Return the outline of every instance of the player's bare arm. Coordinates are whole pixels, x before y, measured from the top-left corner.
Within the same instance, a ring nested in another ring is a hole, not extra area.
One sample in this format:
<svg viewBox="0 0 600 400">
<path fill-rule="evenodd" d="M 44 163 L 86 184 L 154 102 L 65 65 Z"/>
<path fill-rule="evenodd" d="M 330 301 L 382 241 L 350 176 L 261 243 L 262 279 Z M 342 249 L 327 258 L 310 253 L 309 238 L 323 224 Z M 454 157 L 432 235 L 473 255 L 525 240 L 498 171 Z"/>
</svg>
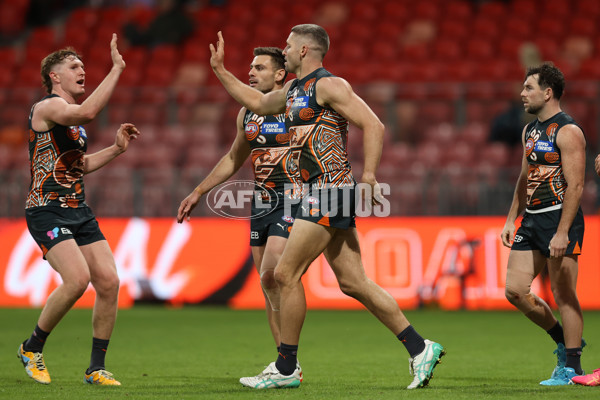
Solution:
<svg viewBox="0 0 600 400">
<path fill-rule="evenodd" d="M 316 87 L 317 101 L 320 105 L 332 108 L 351 123 L 359 128 L 363 131 L 364 159 L 364 167 L 361 182 L 370 184 L 373 188 L 374 198 L 377 202 L 380 197 L 380 190 L 377 184 L 376 177 L 376 171 L 379 165 L 383 144 L 384 126 L 377 116 L 372 110 L 352 89 L 349 83 L 344 79 L 337 77 L 330 77 L 319 80 Z"/>
<path fill-rule="evenodd" d="M 259 115 L 271 115 L 283 113 L 285 110 L 287 89 L 290 83 L 281 90 L 275 90 L 265 94 L 247 85 L 238 79 L 224 67 L 224 40 L 221 32 L 219 30 L 218 35 L 218 41 L 216 45 L 210 44 L 209 46 L 211 53 L 210 63 L 212 68 L 216 75 L 230 95 L 243 106 Z"/>
<path fill-rule="evenodd" d="M 600 154 L 596 156 L 595 161 L 595 169 L 596 173 L 600 176 Z"/>
<path fill-rule="evenodd" d="M 118 128 L 114 144 L 95 153 L 84 156 L 84 174 L 88 174 L 102 167 L 127 150 L 130 142 L 138 139 L 140 132 L 132 123 L 124 123 Z"/>
<path fill-rule="evenodd" d="M 82 104 L 78 104 L 69 102 L 62 97 L 63 94 L 68 94 L 59 89 L 57 94 L 61 95 L 61 98 L 49 98 L 37 104 L 32 122 L 35 130 L 44 131 L 50 129 L 56 124 L 67 126 L 85 124 L 91 122 L 107 104 L 112 94 L 120 76 L 126 65 L 117 47 L 117 35 L 113 34 L 110 46 L 113 65 L 107 76 Z M 85 73 L 83 63 L 77 59 L 64 62 L 66 63 L 59 68 L 67 68 L 72 69 L 78 83 L 84 84 L 85 80 Z M 53 79 L 58 79 L 55 72 L 50 72 Z"/>
<path fill-rule="evenodd" d="M 209 174 L 181 203 L 178 210 L 177 219 L 178 223 L 182 223 L 184 219 L 189 221 L 191 212 L 196 206 L 202 196 L 216 186 L 224 182 L 236 173 L 244 163 L 250 154 L 250 147 L 245 137 L 243 121 L 246 109 L 241 107 L 236 120 L 237 133 L 233 143 L 229 151 L 220 160 Z"/>
<path fill-rule="evenodd" d="M 585 176 L 585 149 L 586 143 L 583 133 L 580 128 L 575 125 L 567 125 L 558 130 L 556 142 L 561 152 L 561 156 L 563 172 L 567 184 L 567 188 L 564 195 L 561 218 L 555 235 L 550 242 L 550 257 L 561 257 L 564 255 L 569 242 L 568 233 L 579 207 L 582 194 Z"/>
<path fill-rule="evenodd" d="M 515 222 L 517 218 L 524 210 L 526 206 L 527 186 L 528 163 L 525 152 L 525 127 L 522 133 L 523 152 L 521 172 L 520 172 L 513 195 L 513 199 L 507 217 L 504 228 L 501 233 L 501 239 L 504 246 L 511 247 L 515 231 Z"/>
</svg>

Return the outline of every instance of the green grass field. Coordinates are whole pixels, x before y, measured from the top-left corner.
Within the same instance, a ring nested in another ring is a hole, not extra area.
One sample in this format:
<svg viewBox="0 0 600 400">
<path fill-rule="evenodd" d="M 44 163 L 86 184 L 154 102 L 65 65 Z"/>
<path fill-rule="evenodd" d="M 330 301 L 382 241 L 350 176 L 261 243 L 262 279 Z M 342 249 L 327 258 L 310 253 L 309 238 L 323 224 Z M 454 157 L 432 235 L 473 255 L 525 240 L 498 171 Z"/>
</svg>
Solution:
<svg viewBox="0 0 600 400">
<path fill-rule="evenodd" d="M 531 398 L 558 399 L 600 399 L 600 388 L 575 386 L 548 388 L 539 386 L 537 382 L 548 377 L 555 363 L 551 339 L 517 312 L 448 312 L 429 310 L 407 312 L 408 318 L 423 336 L 441 342 L 448 351 L 428 388 L 412 391 L 404 389 L 412 381 L 408 371 L 407 353 L 401 343 L 366 311 L 308 311 L 298 354 L 306 377 L 300 388 L 259 391 L 242 387 L 238 382 L 240 376 L 255 375 L 277 356 L 263 311 L 236 311 L 225 308 L 190 307 L 176 308 L 138 306 L 120 312 L 107 357 L 107 366 L 122 383 L 122 387 L 95 387 L 83 384 L 83 373 L 88 364 L 91 344 L 91 310 L 72 310 L 50 336 L 44 354 L 52 380 L 51 385 L 41 385 L 28 378 L 16 356 L 17 345 L 30 334 L 40 311 L 29 309 L 0 309 L 0 399 L 263 399 L 276 398 L 297 399 L 527 399 Z M 586 312 L 585 336 L 588 342 L 581 362 L 588 372 L 600 367 L 600 312 Z"/>
</svg>

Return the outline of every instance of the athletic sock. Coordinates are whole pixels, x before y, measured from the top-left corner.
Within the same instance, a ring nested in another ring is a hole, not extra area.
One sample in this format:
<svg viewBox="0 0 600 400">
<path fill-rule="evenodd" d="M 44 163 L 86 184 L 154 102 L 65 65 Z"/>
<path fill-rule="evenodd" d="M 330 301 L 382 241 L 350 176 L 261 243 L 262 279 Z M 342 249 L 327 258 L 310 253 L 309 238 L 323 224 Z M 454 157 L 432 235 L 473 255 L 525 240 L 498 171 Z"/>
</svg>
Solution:
<svg viewBox="0 0 600 400">
<path fill-rule="evenodd" d="M 280 373 L 287 376 L 293 374 L 296 368 L 297 359 L 297 355 L 298 345 L 288 345 L 282 342 L 280 345 L 279 355 L 276 362 L 276 367 Z"/>
<path fill-rule="evenodd" d="M 424 340 L 416 331 L 410 324 L 407 328 L 397 335 L 397 338 L 403 343 L 407 350 L 411 358 L 412 358 L 421 353 L 425 349 L 425 345 Z"/>
<path fill-rule="evenodd" d="M 101 339 L 93 338 L 92 350 L 91 355 L 90 366 L 86 372 L 87 375 L 94 371 L 105 369 L 105 357 L 107 349 L 109 344 L 109 340 L 105 340 Z"/>
<path fill-rule="evenodd" d="M 557 321 L 555 325 L 550 329 L 546 332 L 552 337 L 556 344 L 562 343 L 563 344 L 565 343 L 563 329 L 560 323 Z"/>
<path fill-rule="evenodd" d="M 25 351 L 37 353 L 42 353 L 44 345 L 48 336 L 51 332 L 46 332 L 39 328 L 37 324 L 32 334 L 28 340 L 24 342 L 23 347 Z"/>
<path fill-rule="evenodd" d="M 580 364 L 580 359 L 582 352 L 581 346 L 576 348 L 566 348 L 566 367 L 573 368 L 578 375 L 582 375 L 583 371 Z"/>
</svg>

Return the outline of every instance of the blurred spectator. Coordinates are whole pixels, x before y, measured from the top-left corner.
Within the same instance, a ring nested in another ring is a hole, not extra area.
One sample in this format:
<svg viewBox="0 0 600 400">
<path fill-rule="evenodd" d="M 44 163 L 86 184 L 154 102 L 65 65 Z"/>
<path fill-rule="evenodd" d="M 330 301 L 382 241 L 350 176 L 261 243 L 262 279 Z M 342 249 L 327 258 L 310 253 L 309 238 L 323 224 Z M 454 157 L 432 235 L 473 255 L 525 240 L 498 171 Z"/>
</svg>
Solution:
<svg viewBox="0 0 600 400">
<path fill-rule="evenodd" d="M 522 141 L 522 133 L 524 125 L 533 120 L 533 116 L 525 112 L 524 107 L 520 99 L 520 93 L 522 89 L 522 83 L 517 83 L 515 87 L 514 99 L 506 110 L 495 117 L 492 121 L 490 129 L 490 141 L 495 142 L 503 142 L 510 146 L 521 145 Z M 536 45 L 532 43 L 524 43 L 520 48 L 519 54 L 522 67 L 523 67 L 523 77 L 528 68 L 537 66 L 542 63 L 540 52 Z"/>
<path fill-rule="evenodd" d="M 137 46 L 141 45 L 145 46 L 152 47 L 162 44 L 180 44 L 193 33 L 194 27 L 193 21 L 186 13 L 184 9 L 185 0 L 159 0 L 157 3 L 159 10 L 158 15 L 152 20 L 147 28 L 143 28 L 131 22 L 126 24 L 123 29 L 126 38 L 132 46 Z"/>
<path fill-rule="evenodd" d="M 502 142 L 512 147 L 521 144 L 523 127 L 527 123 L 529 118 L 527 113 L 525 112 L 523 104 L 519 101 L 512 101 L 508 109 L 494 118 L 491 124 L 489 140 L 493 142 Z"/>
</svg>

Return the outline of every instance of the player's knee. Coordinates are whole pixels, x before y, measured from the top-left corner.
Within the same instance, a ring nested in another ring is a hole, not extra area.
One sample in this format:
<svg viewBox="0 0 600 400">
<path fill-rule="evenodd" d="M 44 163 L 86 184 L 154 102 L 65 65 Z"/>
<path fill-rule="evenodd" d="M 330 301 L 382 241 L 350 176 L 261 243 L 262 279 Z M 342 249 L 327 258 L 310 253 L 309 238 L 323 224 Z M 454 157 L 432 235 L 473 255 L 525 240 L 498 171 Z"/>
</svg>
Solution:
<svg viewBox="0 0 600 400">
<path fill-rule="evenodd" d="M 92 283 L 98 295 L 103 296 L 113 296 L 118 294 L 120 283 L 119 277 L 116 272 L 110 273 L 97 280 Z"/>
<path fill-rule="evenodd" d="M 275 268 L 273 272 L 273 276 L 274 280 L 279 287 L 284 286 L 289 283 L 289 277 L 285 274 L 279 268 Z"/>
<path fill-rule="evenodd" d="M 507 284 L 505 288 L 505 296 L 508 301 L 512 304 L 516 306 L 517 306 L 522 302 L 524 298 L 527 293 L 522 288 L 511 286 Z"/>
<path fill-rule="evenodd" d="M 89 284 L 90 280 L 89 275 L 83 274 L 78 275 L 78 276 L 68 279 L 63 282 L 63 285 L 68 292 L 71 298 L 78 298 L 82 296 L 86 290 Z"/>
<path fill-rule="evenodd" d="M 260 277 L 261 279 L 261 286 L 262 286 L 264 290 L 269 291 L 277 290 L 279 286 L 275 278 L 273 270 L 267 270 L 262 273 Z"/>
<path fill-rule="evenodd" d="M 341 280 L 338 282 L 340 290 L 346 295 L 354 298 L 358 298 L 361 291 L 361 287 L 355 282 L 347 280 Z"/>
</svg>

